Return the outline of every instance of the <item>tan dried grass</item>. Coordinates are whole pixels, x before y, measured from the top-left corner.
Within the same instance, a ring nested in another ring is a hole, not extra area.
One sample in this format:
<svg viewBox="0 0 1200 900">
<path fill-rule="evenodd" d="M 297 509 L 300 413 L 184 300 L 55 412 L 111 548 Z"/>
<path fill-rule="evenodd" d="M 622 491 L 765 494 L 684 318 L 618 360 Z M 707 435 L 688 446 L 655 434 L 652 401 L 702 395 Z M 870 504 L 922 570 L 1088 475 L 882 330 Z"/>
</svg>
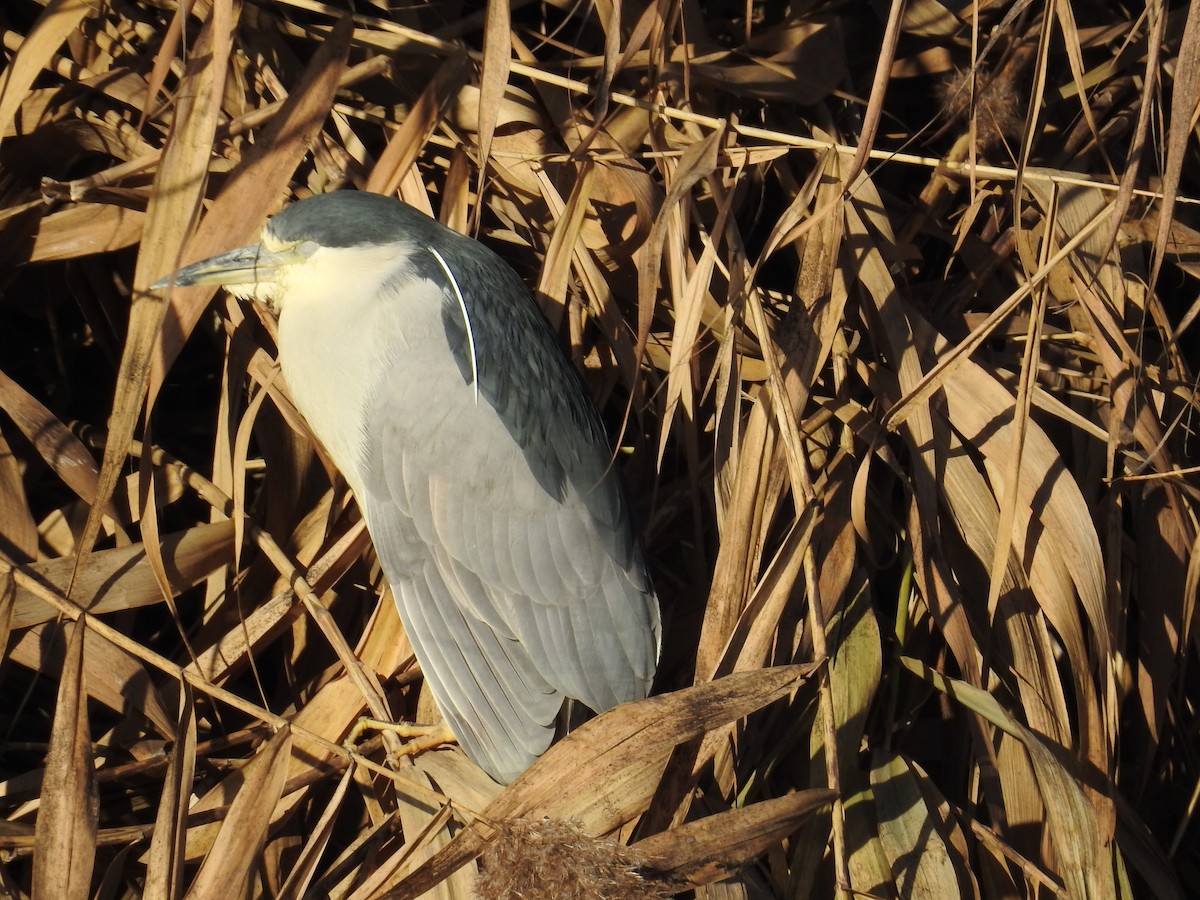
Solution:
<svg viewBox="0 0 1200 900">
<path fill-rule="evenodd" d="M 1195 626 L 1200 567 L 1196 454 L 1196 185 L 1187 173 L 1200 80 L 1197 16 L 1153 4 L 1133 23 L 1118 4 L 966 6 L 956 14 L 933 0 L 893 3 L 884 19 L 855 6 L 476 4 L 461 8 L 281 3 L 19 0 L 0 13 L 6 64 L 0 82 L 0 637 L 4 637 L 0 893 L 15 896 L 379 896 L 564 895 L 528 873 L 590 876 L 652 896 L 1181 897 L 1198 893 Z M 503 250 L 526 279 L 613 427 L 668 617 L 657 697 L 613 711 L 568 736 L 514 784 L 500 790 L 453 748 L 401 759 L 392 737 L 342 747 L 358 715 L 427 717 L 419 673 L 352 504 L 272 372 L 272 322 L 200 288 L 159 296 L 145 287 L 179 265 L 247 241 L 285 200 L 346 186 L 392 193 Z M 505 884 L 475 883 L 479 857 Z"/>
</svg>

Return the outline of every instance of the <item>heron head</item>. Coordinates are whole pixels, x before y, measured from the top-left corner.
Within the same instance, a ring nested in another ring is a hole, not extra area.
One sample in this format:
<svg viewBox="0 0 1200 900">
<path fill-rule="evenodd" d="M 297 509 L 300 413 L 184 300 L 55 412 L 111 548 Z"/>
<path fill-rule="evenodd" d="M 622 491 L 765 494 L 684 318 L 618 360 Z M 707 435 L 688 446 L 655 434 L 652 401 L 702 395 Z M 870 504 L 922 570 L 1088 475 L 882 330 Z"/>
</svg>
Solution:
<svg viewBox="0 0 1200 900">
<path fill-rule="evenodd" d="M 414 210 L 387 197 L 347 190 L 315 196 L 288 206 L 266 223 L 259 241 L 194 263 L 152 285 L 155 290 L 172 286 L 221 285 L 236 297 L 260 302 L 278 314 L 289 305 L 315 298 L 328 303 L 353 291 L 374 290 L 383 279 L 395 274 L 396 266 L 410 254 L 413 246 L 437 224 Z"/>
</svg>

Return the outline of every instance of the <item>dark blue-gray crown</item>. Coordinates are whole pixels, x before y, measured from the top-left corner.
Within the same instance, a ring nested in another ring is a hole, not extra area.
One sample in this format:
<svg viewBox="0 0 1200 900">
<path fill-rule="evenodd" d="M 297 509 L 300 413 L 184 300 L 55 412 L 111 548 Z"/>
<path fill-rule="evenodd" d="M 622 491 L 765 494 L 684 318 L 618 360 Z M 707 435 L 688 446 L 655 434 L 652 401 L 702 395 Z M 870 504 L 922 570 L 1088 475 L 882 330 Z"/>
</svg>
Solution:
<svg viewBox="0 0 1200 900">
<path fill-rule="evenodd" d="M 412 207 L 396 199 L 377 194 L 349 190 L 317 195 L 292 204 L 281 211 L 268 223 L 267 230 L 271 237 L 285 245 L 309 241 L 325 247 L 340 248 L 407 242 L 433 246 L 461 237 Z"/>
</svg>

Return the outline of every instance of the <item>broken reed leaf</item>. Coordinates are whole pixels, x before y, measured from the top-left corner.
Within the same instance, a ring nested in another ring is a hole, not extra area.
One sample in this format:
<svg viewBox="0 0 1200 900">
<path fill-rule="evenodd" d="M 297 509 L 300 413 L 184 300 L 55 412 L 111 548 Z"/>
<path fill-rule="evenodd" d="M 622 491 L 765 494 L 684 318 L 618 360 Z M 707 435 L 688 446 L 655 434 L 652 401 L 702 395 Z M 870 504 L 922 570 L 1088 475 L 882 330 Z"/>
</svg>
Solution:
<svg viewBox="0 0 1200 900">
<path fill-rule="evenodd" d="M 818 667 L 813 665 L 777 667 L 732 675 L 716 681 L 616 707 L 581 726 L 554 745 L 533 766 L 510 784 L 482 812 L 482 823 L 467 828 L 424 866 L 386 895 L 397 900 L 419 897 L 477 856 L 494 833 L 488 822 L 545 817 L 570 823 L 587 834 L 599 837 L 613 831 L 643 812 L 658 783 L 663 768 L 673 748 L 788 695 Z M 572 772 L 570 783 L 564 785 L 563 772 Z"/>
<path fill-rule="evenodd" d="M 682 884 L 693 886 L 717 882 L 733 874 L 741 867 L 795 832 L 809 816 L 830 804 L 835 794 L 827 789 L 811 789 L 776 798 L 759 801 L 744 807 L 704 817 L 639 841 L 632 848 L 655 874 L 675 886 Z"/>
<path fill-rule="evenodd" d="M 588 722 L 558 742 L 490 804 L 485 814 L 492 818 L 539 815 L 574 821 L 593 834 L 606 834 L 639 814 L 652 794 L 664 764 L 674 747 L 744 716 L 793 692 L 817 667 L 813 664 L 770 668 L 735 674 L 716 681 L 622 705 Z M 560 774 L 564 770 L 578 773 L 575 790 L 564 791 Z"/>
<path fill-rule="evenodd" d="M 99 799 L 95 779 L 93 754 L 88 723 L 85 666 L 85 624 L 80 622 L 65 626 L 69 633 L 60 679 L 35 835 L 37 849 L 32 873 L 33 891 L 40 896 L 62 898 L 66 900 L 86 900 L 91 894 L 90 886 L 95 854 Z"/>
<path fill-rule="evenodd" d="M 174 733 L 174 740 L 157 812 L 147 862 L 144 896 L 154 900 L 182 895 L 185 887 L 184 868 L 188 809 L 196 763 L 197 722 L 193 690 L 185 682 L 179 685 L 179 715 Z"/>
<path fill-rule="evenodd" d="M 100 702 L 116 713 L 130 713 L 131 726 L 142 728 L 150 727 L 164 737 L 172 733 L 171 718 L 146 666 L 123 648 L 104 639 L 93 630 L 88 630 L 84 638 L 85 647 L 83 683 L 87 696 Z M 18 631 L 10 651 L 10 658 L 15 662 L 43 675 L 55 677 L 64 664 L 64 633 L 61 623 L 52 621 Z"/>
</svg>

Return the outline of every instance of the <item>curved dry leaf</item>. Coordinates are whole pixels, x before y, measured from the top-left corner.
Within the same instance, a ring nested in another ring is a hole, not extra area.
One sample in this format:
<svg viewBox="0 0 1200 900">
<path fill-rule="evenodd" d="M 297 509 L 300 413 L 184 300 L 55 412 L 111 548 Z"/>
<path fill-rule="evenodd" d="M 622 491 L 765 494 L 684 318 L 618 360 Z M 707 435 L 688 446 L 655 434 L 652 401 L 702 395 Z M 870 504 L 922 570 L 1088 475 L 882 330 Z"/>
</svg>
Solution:
<svg viewBox="0 0 1200 900">
<path fill-rule="evenodd" d="M 75 572 L 75 600 L 95 614 L 131 609 L 163 601 L 157 581 L 147 565 L 145 545 L 138 544 L 93 553 L 84 567 L 77 572 L 74 559 L 62 558 L 26 565 L 23 570 L 55 592 L 64 593 Z M 211 573 L 227 563 L 232 548 L 233 524 L 225 521 L 196 527 L 162 538 L 161 553 L 166 566 L 173 596 L 201 582 Z M 18 629 L 54 619 L 58 613 L 30 591 L 16 585 L 13 625 Z M 9 579 L 8 575 L 0 574 L 0 586 Z"/>
<path fill-rule="evenodd" d="M 141 239 L 145 221 L 145 212 L 112 205 L 84 203 L 75 205 L 42 217 L 39 222 L 29 254 L 29 262 L 42 262 L 59 261 L 118 250 L 138 243 Z"/>
<path fill-rule="evenodd" d="M 88 0 L 50 0 L 22 43 L 11 63 L 0 74 L 0 141 L 8 131 L 18 108 L 41 71 L 52 66 L 52 60 L 59 48 L 94 8 Z"/>
<path fill-rule="evenodd" d="M 175 12 L 162 38 L 160 46 L 154 56 L 153 65 L 145 85 L 145 96 L 143 102 L 132 104 L 141 111 L 137 125 L 140 131 L 144 125 L 149 110 L 153 108 L 158 95 L 162 92 L 167 77 L 176 63 L 176 54 L 183 36 L 188 12 L 187 8 L 181 5 L 175 8 Z"/>
<path fill-rule="evenodd" d="M 637 262 L 639 254 L 645 252 L 645 243 L 653 227 L 656 208 L 662 197 L 662 191 L 643 166 L 633 159 L 598 161 L 594 174 L 592 213 L 585 221 L 582 236 L 585 244 L 602 265 L 610 269 Z M 619 156 L 631 155 L 628 150 L 605 131 L 598 132 L 593 142 L 598 152 L 606 150 Z"/>
<path fill-rule="evenodd" d="M 550 127 L 536 98 L 528 92 L 513 84 L 507 84 L 502 95 L 496 102 L 496 127 L 508 132 L 518 132 L 527 131 L 546 132 Z M 480 111 L 483 105 L 481 87 L 473 83 L 466 83 L 460 87 L 458 94 L 448 114 L 455 127 L 467 132 L 478 133 L 481 129 Z"/>
</svg>

